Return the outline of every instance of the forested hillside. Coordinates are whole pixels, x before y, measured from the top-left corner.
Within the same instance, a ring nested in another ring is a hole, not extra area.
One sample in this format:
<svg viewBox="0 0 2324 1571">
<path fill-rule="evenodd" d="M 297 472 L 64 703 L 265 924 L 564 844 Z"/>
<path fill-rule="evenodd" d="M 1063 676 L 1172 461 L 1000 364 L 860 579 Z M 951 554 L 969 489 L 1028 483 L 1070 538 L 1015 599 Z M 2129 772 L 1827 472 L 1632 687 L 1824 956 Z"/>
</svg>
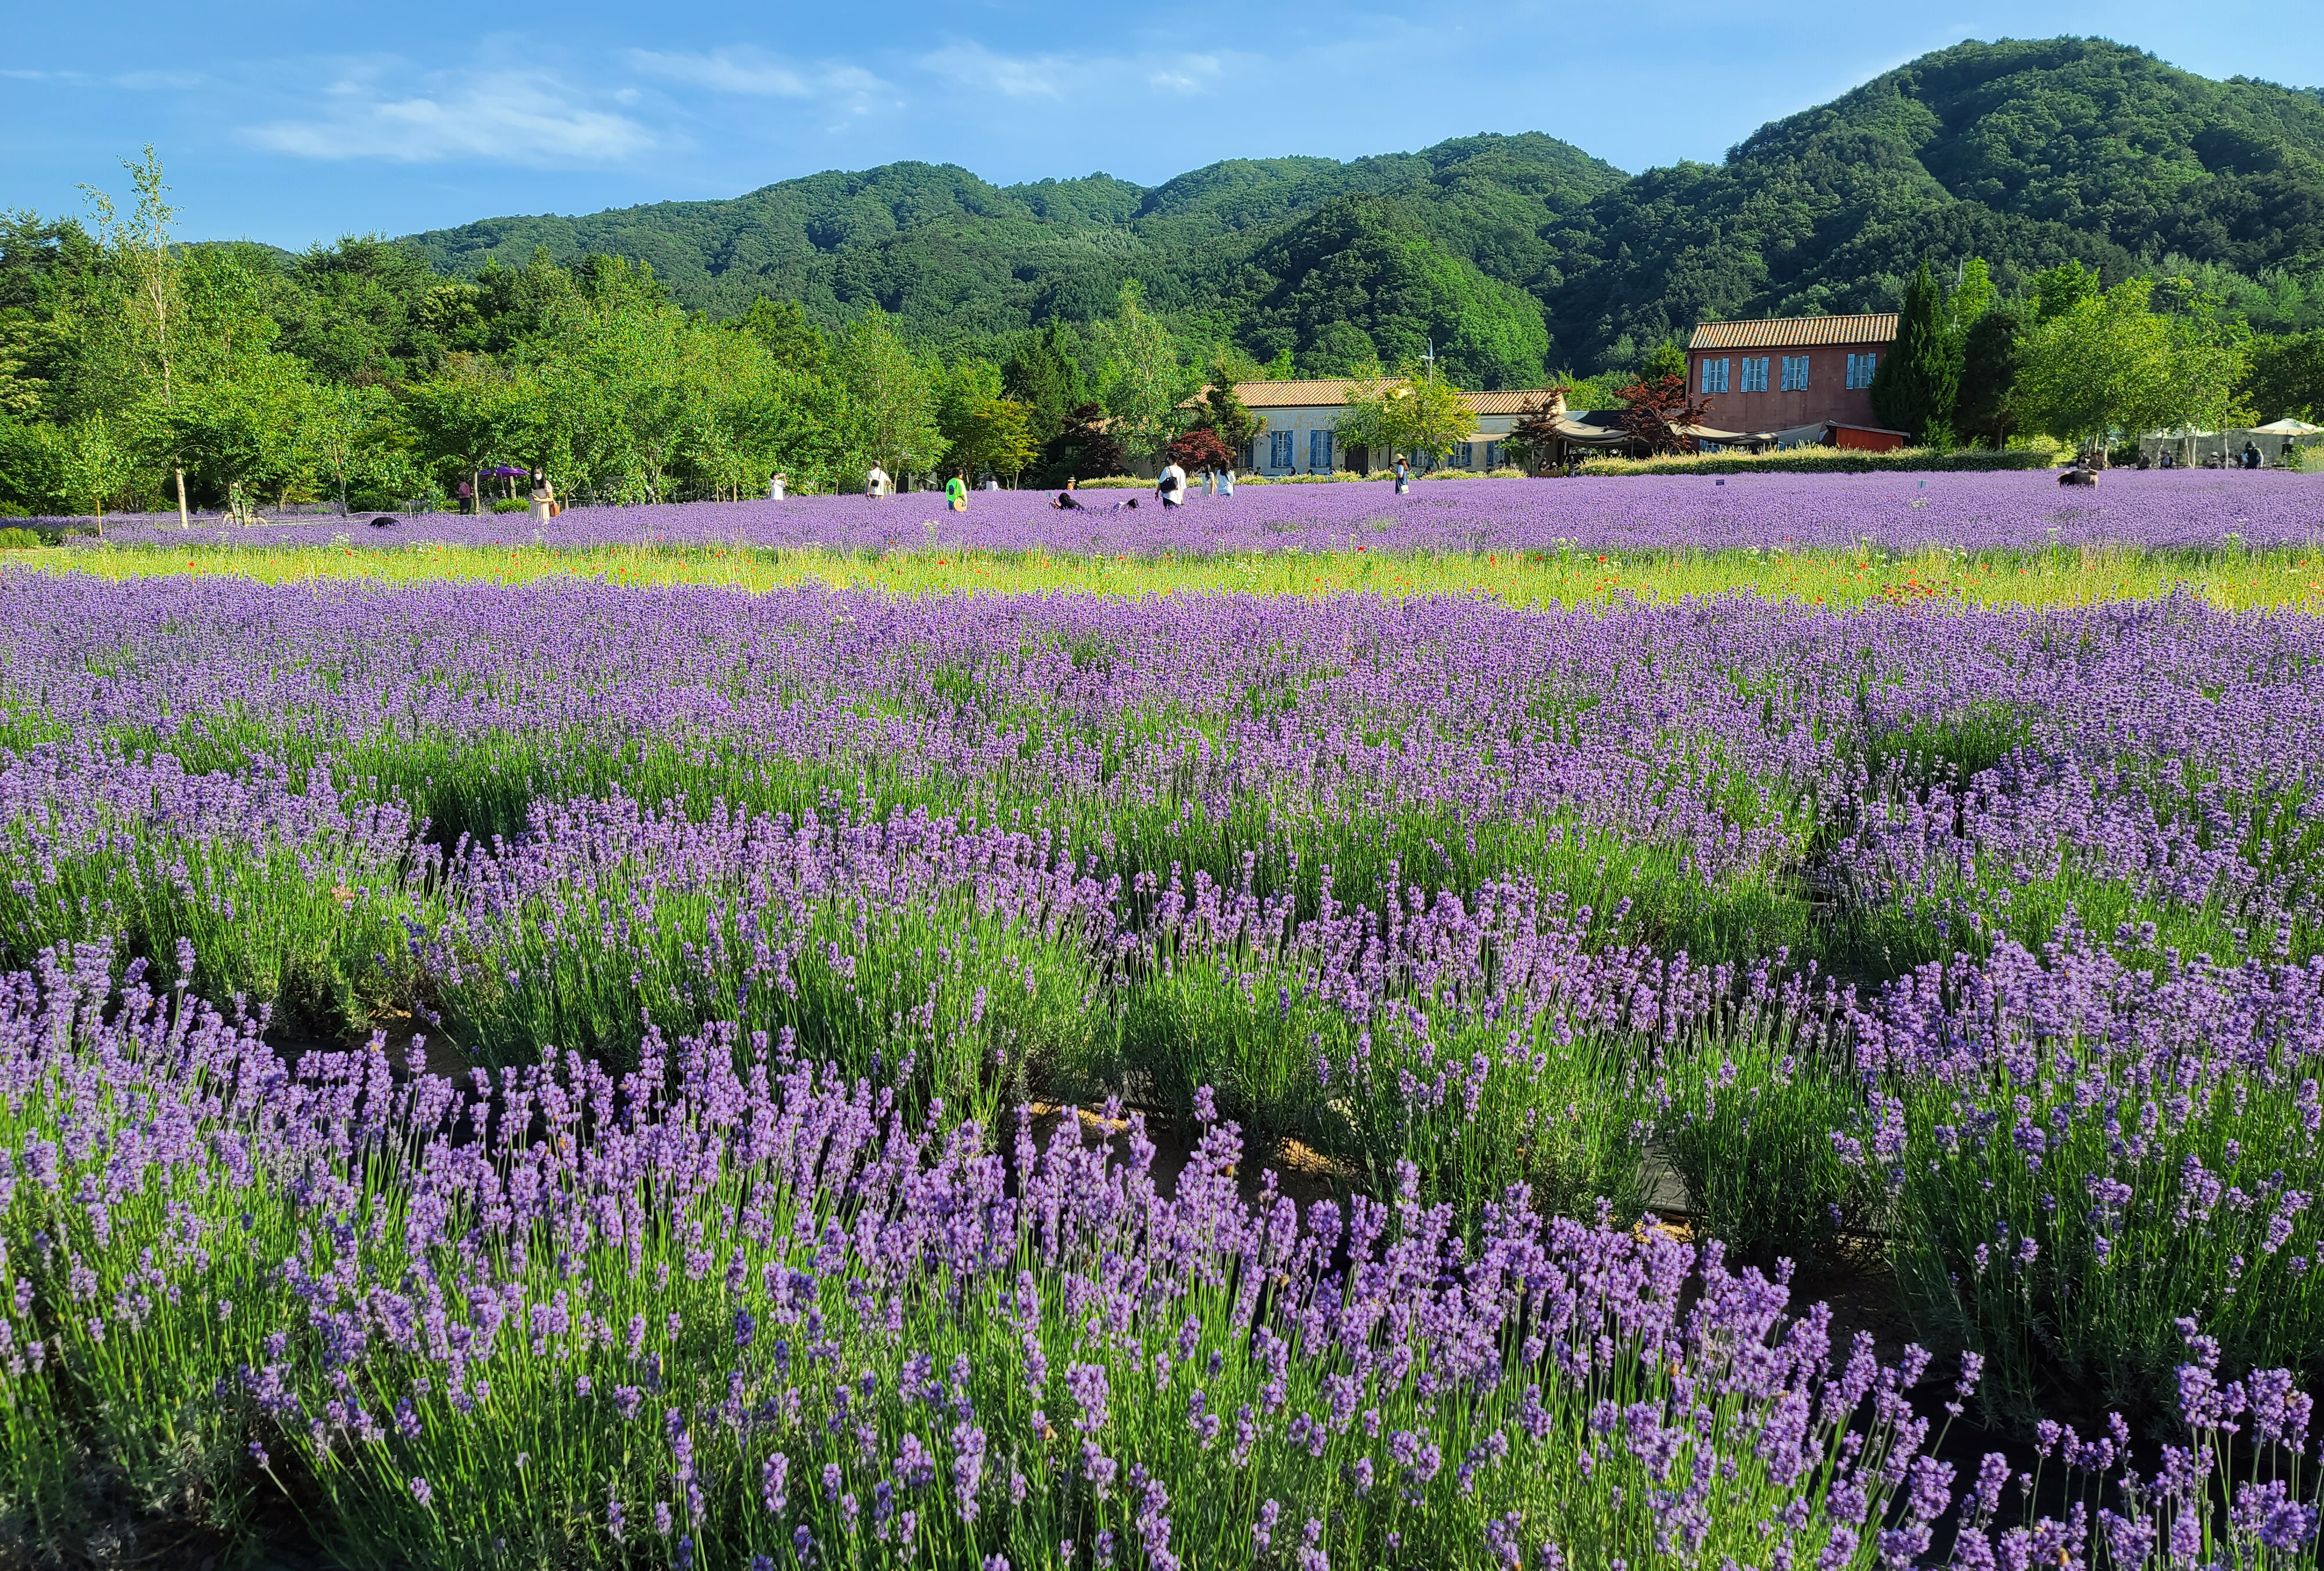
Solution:
<svg viewBox="0 0 2324 1571">
<path fill-rule="evenodd" d="M 2324 317 L 2306 282 L 2324 260 L 2324 103 L 2313 93 L 2250 80 L 2210 81 L 2109 42 L 2065 39 L 1965 44 L 1914 60 L 1829 104 L 1764 127 L 1716 165 L 1684 163 L 1633 177 L 1547 135 L 1478 136 L 1348 163 L 1309 158 L 1224 162 L 1148 189 L 1102 175 L 998 189 L 957 168 L 908 163 L 786 181 L 729 201 L 664 204 L 574 217 L 502 217 L 407 240 L 442 272 L 608 251 L 649 263 L 678 301 L 721 317 L 762 293 L 797 300 L 830 325 L 876 301 L 917 335 L 949 345 L 1109 311 L 1125 278 L 1139 278 L 1157 309 L 1188 327 L 1232 339 L 1264 362 L 1288 349 L 1300 371 L 1339 372 L 1370 343 L 1392 360 L 1414 337 L 1452 340 L 1455 372 L 1483 385 L 1529 381 L 1548 367 L 1621 367 L 1702 318 L 1893 308 L 1916 263 L 1983 255 L 2005 291 L 2064 260 L 2081 259 L 2111 281 L 2141 270 L 2192 271 L 2268 329 L 2305 328 Z"/>
<path fill-rule="evenodd" d="M 761 294 L 796 300 L 830 325 L 877 302 L 917 335 L 952 347 L 1051 320 L 1090 321 L 1111 310 L 1125 279 L 1141 280 L 1156 309 L 1244 343 L 1263 361 L 1288 349 L 1306 366 L 1338 370 L 1355 340 L 1326 330 L 1351 321 L 1388 355 L 1449 335 L 1462 343 L 1452 361 L 1462 374 L 1490 385 L 1538 380 L 1547 343 L 1539 291 L 1559 281 L 1554 261 L 1562 223 L 1624 180 L 1619 171 L 1551 137 L 1465 137 L 1424 152 L 1342 162 L 1314 158 L 1222 162 L 1148 189 L 1102 175 L 998 189 L 955 167 L 910 163 L 788 180 L 729 201 L 662 204 L 576 217 L 499 218 L 406 240 L 443 273 L 473 273 L 489 259 L 521 267 L 539 246 L 558 260 L 606 252 L 648 263 L 678 301 L 719 317 L 738 313 Z M 1316 276 L 1319 237 L 1335 237 L 1355 251 L 1333 276 Z"/>
</svg>

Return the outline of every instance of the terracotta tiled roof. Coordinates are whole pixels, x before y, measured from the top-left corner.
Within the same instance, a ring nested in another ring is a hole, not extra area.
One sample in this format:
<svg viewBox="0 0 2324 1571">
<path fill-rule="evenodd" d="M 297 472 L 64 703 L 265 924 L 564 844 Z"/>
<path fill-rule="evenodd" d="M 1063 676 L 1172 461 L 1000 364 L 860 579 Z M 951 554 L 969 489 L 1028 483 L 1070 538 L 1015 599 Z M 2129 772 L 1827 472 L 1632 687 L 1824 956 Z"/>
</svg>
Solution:
<svg viewBox="0 0 2324 1571">
<path fill-rule="evenodd" d="M 1898 317 L 1896 313 L 1871 313 L 1703 323 L 1696 326 L 1689 347 L 1691 350 L 1713 350 L 1831 346 L 1891 342 L 1896 337 Z"/>
<path fill-rule="evenodd" d="M 1470 393 L 1463 395 L 1478 415 L 1519 414 L 1530 407 L 1549 403 L 1554 390 L 1538 389 Z"/>
<path fill-rule="evenodd" d="M 1246 408 L 1256 410 L 1297 407 L 1327 407 L 1345 404 L 1352 389 L 1361 384 L 1357 378 L 1330 378 L 1291 381 L 1247 382 L 1236 384 L 1236 394 Z M 1550 389 L 1467 393 L 1462 395 L 1478 415 L 1517 414 L 1530 405 L 1548 400 Z"/>
<path fill-rule="evenodd" d="M 1246 407 L 1252 409 L 1345 404 L 1351 389 L 1360 384 L 1356 378 L 1331 378 L 1305 380 L 1250 382 L 1236 384 L 1236 395 Z"/>
</svg>

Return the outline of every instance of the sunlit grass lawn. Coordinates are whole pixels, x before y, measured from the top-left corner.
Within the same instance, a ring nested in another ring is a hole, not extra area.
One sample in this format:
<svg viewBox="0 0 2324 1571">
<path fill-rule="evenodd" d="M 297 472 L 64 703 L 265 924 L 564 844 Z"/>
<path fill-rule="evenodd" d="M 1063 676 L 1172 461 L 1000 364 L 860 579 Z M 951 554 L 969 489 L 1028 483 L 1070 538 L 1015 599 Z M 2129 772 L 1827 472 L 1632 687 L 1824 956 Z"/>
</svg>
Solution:
<svg viewBox="0 0 2324 1571">
<path fill-rule="evenodd" d="M 1516 605 L 1602 603 L 1618 596 L 1655 601 L 1738 591 L 1831 605 L 1950 597 L 1982 604 L 2075 605 L 2161 596 L 2182 586 L 2220 607 L 2324 606 L 2324 552 L 2310 547 L 2264 550 L 2143 551 L 2113 548 L 2058 548 L 2006 552 L 1839 550 L 1604 553 L 1585 550 L 1475 554 L 1348 551 L 1144 557 L 934 550 L 859 552 L 696 546 L 568 549 L 426 544 L 392 547 L 116 546 L 7 552 L 0 559 L 122 578 L 188 573 L 235 574 L 272 583 L 363 577 L 390 583 L 445 578 L 519 583 L 561 573 L 636 586 L 715 584 L 761 590 L 813 583 L 898 593 L 1083 591 L 1130 596 L 1216 590 L 1311 596 L 1347 593 L 1487 595 Z"/>
</svg>

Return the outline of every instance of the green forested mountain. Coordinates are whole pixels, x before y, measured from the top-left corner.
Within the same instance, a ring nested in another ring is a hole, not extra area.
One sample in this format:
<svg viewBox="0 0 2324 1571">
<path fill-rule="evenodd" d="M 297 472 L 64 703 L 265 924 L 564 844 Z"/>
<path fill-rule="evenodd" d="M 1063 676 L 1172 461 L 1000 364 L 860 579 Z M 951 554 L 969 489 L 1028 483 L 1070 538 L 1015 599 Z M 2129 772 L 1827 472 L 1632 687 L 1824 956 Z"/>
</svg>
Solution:
<svg viewBox="0 0 2324 1571">
<path fill-rule="evenodd" d="M 2066 39 L 1964 44 L 1888 72 L 1832 103 L 1761 128 L 1719 165 L 1650 171 L 1592 204 L 1563 289 L 1545 295 L 1563 350 L 1585 361 L 1628 336 L 1646 343 L 1702 318 L 1893 308 L 1917 262 L 1985 255 L 2005 291 L 2034 271 L 2077 257 L 2114 279 L 2178 257 L 2257 275 L 2324 264 L 2324 104 L 2314 94 L 2249 80 L 2209 81 L 2111 42 Z"/>
<path fill-rule="evenodd" d="M 581 217 L 494 219 L 406 240 L 441 272 L 473 273 L 490 258 L 518 267 L 540 246 L 558 260 L 598 251 L 647 262 L 679 301 L 718 316 L 737 314 L 761 294 L 797 300 L 830 323 L 876 302 L 923 336 L 946 342 L 987 337 L 1051 319 L 1090 320 L 1111 311 L 1124 279 L 1139 278 L 1157 308 L 1248 344 L 1263 359 L 1286 349 L 1306 359 L 1356 341 L 1343 332 L 1319 349 L 1318 336 L 1339 322 L 1353 323 L 1388 355 L 1452 334 L 1462 338 L 1461 368 L 1480 379 L 1537 377 L 1547 341 L 1536 289 L 1556 277 L 1552 244 L 1559 220 L 1623 181 L 1619 171 L 1550 137 L 1462 138 L 1425 152 L 1342 162 L 1316 158 L 1225 162 L 1147 189 L 1101 175 L 997 189 L 954 167 L 911 163 L 788 180 L 728 201 L 660 204 Z M 1318 273 L 1320 246 L 1354 250 L 1328 278 Z M 1427 311 L 1474 311 L 1470 321 Z"/>
<path fill-rule="evenodd" d="M 404 241 L 444 273 L 602 251 L 648 262 L 679 301 L 724 318 L 763 294 L 794 300 L 833 324 L 876 302 L 936 342 L 982 340 L 1047 320 L 1092 320 L 1110 310 L 1124 278 L 1139 278 L 1157 310 L 1269 360 L 1287 349 L 1302 371 L 1337 371 L 1368 345 L 1390 359 L 1433 336 L 1458 374 L 1481 384 L 1530 381 L 1550 365 L 1619 366 L 1702 318 L 1891 307 L 1916 263 L 1982 254 L 2006 291 L 2040 269 L 2078 257 L 2112 279 L 2145 269 L 2194 270 L 2269 328 L 2312 326 L 2308 274 L 2324 264 L 2324 99 L 2248 79 L 2213 82 L 2103 40 L 1963 44 L 1913 61 L 1826 105 L 1763 127 L 1716 165 L 1684 163 L 1633 177 L 1547 135 L 1482 135 L 1346 163 L 1314 158 L 1227 161 L 1146 189 L 1102 175 L 998 188 L 956 167 L 908 163 L 787 180 L 727 201 L 659 204 L 578 217 L 495 218 Z"/>
</svg>

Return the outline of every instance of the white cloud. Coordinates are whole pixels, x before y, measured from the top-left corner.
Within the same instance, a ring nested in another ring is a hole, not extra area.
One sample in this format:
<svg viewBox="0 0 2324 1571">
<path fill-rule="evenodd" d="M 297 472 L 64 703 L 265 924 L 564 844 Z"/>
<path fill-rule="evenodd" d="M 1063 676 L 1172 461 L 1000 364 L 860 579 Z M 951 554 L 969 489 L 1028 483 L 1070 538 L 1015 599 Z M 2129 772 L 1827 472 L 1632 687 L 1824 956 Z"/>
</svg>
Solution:
<svg viewBox="0 0 2324 1571">
<path fill-rule="evenodd" d="M 1189 95 L 1213 91 L 1222 70 L 1222 63 L 1218 56 L 1211 53 L 1172 58 L 1148 76 L 1149 84 L 1160 90 Z"/>
<path fill-rule="evenodd" d="M 120 74 L 112 79 L 113 85 L 126 90 L 191 89 L 203 84 L 206 79 L 198 73 L 148 70 L 140 70 Z"/>
<path fill-rule="evenodd" d="M 1065 81 L 1090 74 L 1093 61 L 1056 54 L 1021 57 L 1004 56 L 973 42 L 953 43 L 922 58 L 920 63 L 927 69 L 964 87 L 992 91 L 1010 97 L 1061 97 Z"/>
<path fill-rule="evenodd" d="M 956 42 L 920 58 L 920 66 L 962 87 L 1015 98 L 1038 97 L 1063 98 L 1068 89 L 1114 81 L 1125 86 L 1140 79 L 1156 91 L 1183 96 L 1214 91 L 1226 68 L 1226 59 L 1217 53 L 1183 54 L 1164 51 L 1140 58 L 1048 54 L 1017 56 L 1003 55 L 974 42 Z"/>
<path fill-rule="evenodd" d="M 787 63 L 752 45 L 737 45 L 703 52 L 660 52 L 633 49 L 628 52 L 634 66 L 648 76 L 727 94 L 824 101 L 843 100 L 863 106 L 891 91 L 888 83 L 860 67 L 822 61 L 803 67 Z"/>
<path fill-rule="evenodd" d="M 437 75 L 420 93 L 394 97 L 374 93 L 383 71 L 372 70 L 340 79 L 327 91 L 327 111 L 309 118 L 279 120 L 248 128 L 244 138 L 257 146 L 305 158 L 329 161 L 373 159 L 406 162 L 471 160 L 532 166 L 620 163 L 663 144 L 653 130 L 627 116 L 592 106 L 584 96 L 552 80 L 494 73 L 484 80 Z"/>
</svg>

